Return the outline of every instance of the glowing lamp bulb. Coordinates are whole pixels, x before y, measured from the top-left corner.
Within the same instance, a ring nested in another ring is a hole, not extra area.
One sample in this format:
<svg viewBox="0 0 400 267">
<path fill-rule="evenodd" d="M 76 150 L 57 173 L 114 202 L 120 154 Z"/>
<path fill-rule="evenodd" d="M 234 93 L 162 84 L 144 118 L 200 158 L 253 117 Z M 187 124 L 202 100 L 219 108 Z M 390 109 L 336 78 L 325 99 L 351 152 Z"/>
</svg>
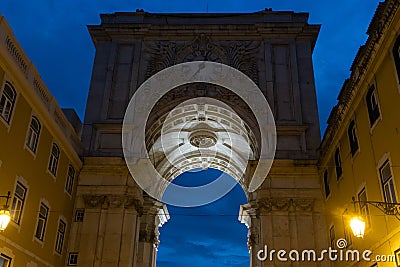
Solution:
<svg viewBox="0 0 400 267">
<path fill-rule="evenodd" d="M 354 236 L 358 237 L 363 238 L 365 230 L 365 221 L 363 221 L 363 219 L 359 217 L 354 217 L 350 222 L 350 226 L 353 232 Z"/>
<path fill-rule="evenodd" d="M 8 210 L 4 209 L 0 209 L 0 231 L 4 231 L 7 227 L 9 223 L 11 218 L 10 213 Z"/>
</svg>

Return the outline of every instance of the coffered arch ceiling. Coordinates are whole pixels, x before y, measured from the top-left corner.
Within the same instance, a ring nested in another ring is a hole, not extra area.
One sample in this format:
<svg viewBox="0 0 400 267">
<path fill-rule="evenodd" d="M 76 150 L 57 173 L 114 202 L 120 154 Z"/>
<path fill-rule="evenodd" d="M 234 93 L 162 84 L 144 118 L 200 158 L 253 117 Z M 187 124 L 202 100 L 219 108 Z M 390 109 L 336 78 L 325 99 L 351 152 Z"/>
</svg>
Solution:
<svg viewBox="0 0 400 267">
<path fill-rule="evenodd" d="M 199 94 L 209 95 L 214 88 L 215 95 L 220 96 L 222 91 L 226 93 L 227 89 L 201 84 L 192 84 L 184 88 L 176 88 L 164 96 L 155 106 L 150 114 L 146 129 L 146 146 L 150 159 L 158 172 L 167 180 L 171 181 L 182 173 L 195 169 L 203 169 L 212 168 L 220 170 L 230 175 L 246 188 L 244 177 L 249 160 L 255 160 L 259 155 L 259 144 L 256 137 L 260 135 L 257 127 L 250 127 L 246 120 L 253 124 L 255 123 L 254 114 L 244 111 L 249 109 L 243 101 L 232 93 L 235 97 L 236 105 L 227 101 L 222 102 L 218 98 L 202 97 L 194 97 Z M 176 93 L 181 94 L 179 98 Z"/>
</svg>

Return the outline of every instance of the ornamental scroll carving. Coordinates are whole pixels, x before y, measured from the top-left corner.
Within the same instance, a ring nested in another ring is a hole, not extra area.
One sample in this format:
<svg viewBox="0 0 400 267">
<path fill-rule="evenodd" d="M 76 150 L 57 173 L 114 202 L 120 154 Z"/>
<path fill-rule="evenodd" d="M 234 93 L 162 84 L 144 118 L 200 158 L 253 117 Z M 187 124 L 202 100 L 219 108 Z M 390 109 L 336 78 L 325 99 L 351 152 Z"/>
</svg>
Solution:
<svg viewBox="0 0 400 267">
<path fill-rule="evenodd" d="M 211 61 L 225 64 L 235 68 L 241 71 L 251 78 L 254 82 L 258 84 L 259 80 L 257 68 L 257 56 L 261 42 L 257 41 L 220 41 L 216 42 L 204 34 L 200 34 L 192 42 L 182 41 L 178 42 L 174 41 L 149 41 L 144 44 L 145 50 L 148 57 L 147 63 L 146 78 L 148 78 L 161 70 L 179 63 L 194 61 Z"/>
<path fill-rule="evenodd" d="M 132 196 L 116 195 L 82 195 L 85 205 L 85 207 L 90 208 L 125 208 L 129 209 L 130 208 L 134 208 L 140 213 L 142 213 L 143 208 L 140 200 Z"/>
<path fill-rule="evenodd" d="M 106 196 L 100 195 L 83 195 L 83 199 L 85 204 L 85 207 L 92 208 L 101 208 L 105 202 Z"/>
<path fill-rule="evenodd" d="M 155 232 L 155 229 L 141 229 L 139 232 L 139 241 L 142 242 L 155 244 L 157 247 L 159 243 L 158 237 Z"/>
<path fill-rule="evenodd" d="M 297 211 L 312 212 L 314 208 L 314 199 L 304 198 L 299 198 L 295 199 L 291 198 L 267 198 L 259 201 L 259 205 L 263 210 L 268 212 L 275 211 Z"/>
</svg>

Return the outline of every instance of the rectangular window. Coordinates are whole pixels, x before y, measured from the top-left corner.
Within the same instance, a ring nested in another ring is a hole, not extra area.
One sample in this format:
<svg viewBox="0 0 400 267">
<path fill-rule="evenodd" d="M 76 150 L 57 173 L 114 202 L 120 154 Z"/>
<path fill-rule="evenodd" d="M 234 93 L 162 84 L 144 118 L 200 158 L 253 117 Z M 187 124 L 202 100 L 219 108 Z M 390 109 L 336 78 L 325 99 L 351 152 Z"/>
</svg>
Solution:
<svg viewBox="0 0 400 267">
<path fill-rule="evenodd" d="M 354 120 L 350 122 L 348 129 L 348 134 L 350 146 L 351 155 L 354 156 L 358 150 L 359 148 L 358 140 L 357 136 L 356 129 L 355 121 Z"/>
<path fill-rule="evenodd" d="M 327 170 L 325 170 L 323 178 L 324 180 L 324 181 L 325 197 L 327 198 L 330 194 L 329 179 Z"/>
<path fill-rule="evenodd" d="M 10 267 L 11 265 L 12 258 L 5 255 L 6 254 L 1 253 L 0 256 L 0 267 Z"/>
<path fill-rule="evenodd" d="M 340 153 L 339 148 L 337 148 L 335 152 L 335 165 L 337 180 L 339 180 L 342 175 L 342 169 Z"/>
<path fill-rule="evenodd" d="M 9 124 L 14 107 L 16 99 L 16 92 L 15 90 L 10 83 L 7 82 L 4 86 L 1 97 L 0 98 L 0 117 L 8 124 Z"/>
<path fill-rule="evenodd" d="M 22 215 L 22 212 L 24 207 L 26 195 L 26 191 L 27 191 L 26 187 L 19 182 L 17 182 L 14 194 L 13 200 L 11 205 L 11 209 L 10 213 L 12 221 L 13 221 L 18 224 L 20 224 Z"/>
<path fill-rule="evenodd" d="M 36 227 L 35 237 L 42 241 L 44 240 L 44 236 L 48 217 L 49 208 L 43 203 L 41 203 L 39 212 L 38 216 L 37 229 Z"/>
<path fill-rule="evenodd" d="M 68 266 L 77 266 L 78 262 L 78 253 L 76 252 L 71 252 L 69 253 L 68 262 Z"/>
<path fill-rule="evenodd" d="M 367 227 L 370 223 L 370 219 L 368 206 L 367 201 L 367 197 L 365 188 L 363 188 L 358 194 L 359 205 L 360 211 L 361 216 L 363 217 L 367 224 Z"/>
<path fill-rule="evenodd" d="M 335 238 L 336 240 L 335 233 L 335 227 L 333 226 L 332 225 L 329 231 L 330 244 L 331 248 L 335 248 L 336 246 Z"/>
<path fill-rule="evenodd" d="M 75 172 L 74 168 L 70 165 L 69 164 L 68 170 L 66 182 L 65 188 L 67 193 L 69 193 L 71 195 L 73 191 L 73 188 L 75 176 Z"/>
<path fill-rule="evenodd" d="M 385 202 L 392 203 L 397 203 L 395 190 L 394 188 L 394 184 L 390 164 L 388 159 L 380 168 L 379 170 L 381 181 L 383 193 L 385 200 Z"/>
<path fill-rule="evenodd" d="M 66 228 L 66 223 L 62 220 L 60 218 L 58 228 L 56 240 L 55 251 L 60 254 L 62 254 L 64 240 L 65 236 Z"/>
<path fill-rule="evenodd" d="M 56 176 L 58 165 L 60 155 L 60 151 L 58 146 L 54 143 L 52 145 L 52 149 L 50 155 L 48 170 L 55 176 Z"/>
<path fill-rule="evenodd" d="M 83 222 L 84 216 L 84 210 L 82 209 L 78 209 L 77 211 L 76 209 L 75 216 L 75 222 Z"/>
<path fill-rule="evenodd" d="M 380 116 L 380 112 L 377 95 L 376 90 L 374 85 L 371 85 L 366 95 L 366 101 L 369 118 L 370 124 L 372 127 Z"/>
</svg>

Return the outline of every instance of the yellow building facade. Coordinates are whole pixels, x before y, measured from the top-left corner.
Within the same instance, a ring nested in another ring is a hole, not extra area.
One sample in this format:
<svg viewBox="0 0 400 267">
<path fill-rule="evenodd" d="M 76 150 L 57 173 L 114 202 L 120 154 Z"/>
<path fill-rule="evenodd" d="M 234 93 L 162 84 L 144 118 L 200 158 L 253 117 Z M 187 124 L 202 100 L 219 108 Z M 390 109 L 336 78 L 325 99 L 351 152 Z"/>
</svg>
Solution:
<svg viewBox="0 0 400 267">
<path fill-rule="evenodd" d="M 328 126 L 320 149 L 320 174 L 326 201 L 327 234 L 332 247 L 337 247 L 337 239 L 346 238 L 347 248 L 361 251 L 371 250 L 370 262 L 363 260 L 359 262 L 332 262 L 331 266 L 400 266 L 394 257 L 400 248 L 400 220 L 393 215 L 386 215 L 382 210 L 386 209 L 396 213 L 395 206 L 381 204 L 379 208 L 365 201 L 391 203 L 400 202 L 400 124 L 398 107 L 400 102 L 400 17 L 399 0 L 388 0 L 379 4 L 367 32 L 369 36 L 365 45 L 361 46 L 351 68 L 351 77 L 345 81 L 338 98 L 338 103 L 333 109 L 328 121 Z M 364 238 L 354 237 L 349 226 L 350 219 L 359 214 L 366 222 Z"/>
<path fill-rule="evenodd" d="M 0 195 L 5 196 L 10 191 L 12 196 L 8 202 L 11 215 L 11 221 L 5 231 L 0 233 L 0 266 L 28 267 L 45 266 L 65 266 L 67 238 L 71 224 L 77 176 L 82 165 L 79 155 L 81 148 L 79 137 L 79 122 L 75 125 L 76 129 L 72 126 L 52 95 L 48 91 L 37 71 L 20 46 L 4 17 L 0 15 Z M 67 115 L 73 118 L 77 115 L 69 109 Z M 0 198 L 1 208 L 5 203 L 6 199 Z"/>
</svg>

